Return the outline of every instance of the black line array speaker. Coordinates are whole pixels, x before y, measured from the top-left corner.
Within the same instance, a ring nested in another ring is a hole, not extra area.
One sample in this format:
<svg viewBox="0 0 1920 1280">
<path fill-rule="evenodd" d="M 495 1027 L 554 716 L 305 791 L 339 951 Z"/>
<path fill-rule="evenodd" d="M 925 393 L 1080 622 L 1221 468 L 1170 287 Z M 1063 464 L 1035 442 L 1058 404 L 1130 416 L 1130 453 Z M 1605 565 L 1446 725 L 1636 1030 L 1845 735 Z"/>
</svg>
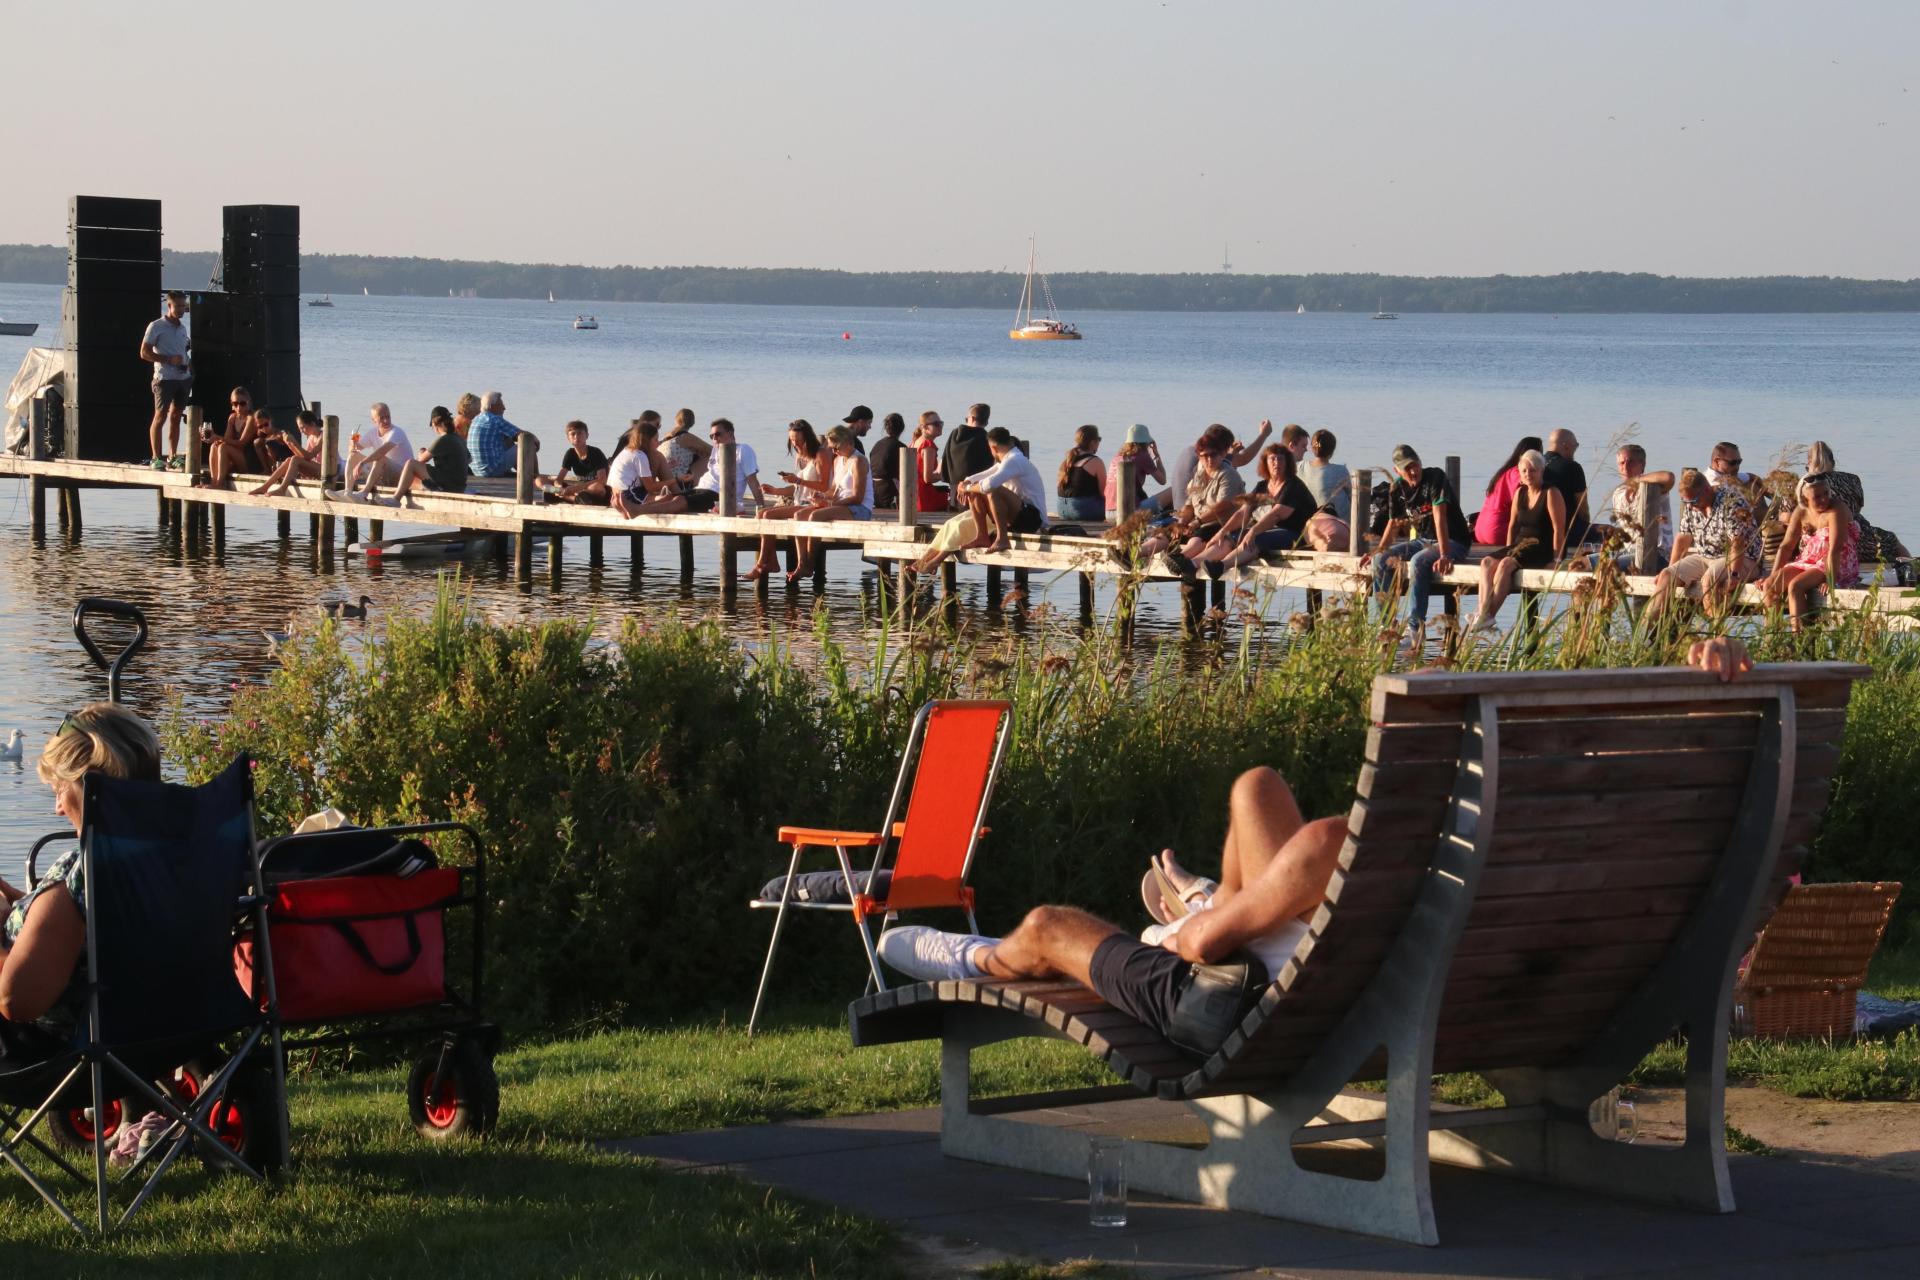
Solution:
<svg viewBox="0 0 1920 1280">
<path fill-rule="evenodd" d="M 150 384 L 154 367 L 139 359 L 138 351 L 146 326 L 163 313 L 160 252 L 161 208 L 159 200 L 73 196 L 69 212 L 70 276 L 62 301 L 62 341 L 68 355 L 70 379 L 62 445 L 63 456 L 89 460 L 127 462 L 143 460 L 150 452 L 147 429 L 153 414 Z"/>
<path fill-rule="evenodd" d="M 222 292 L 196 296 L 194 330 L 196 379 L 194 398 L 211 421 L 225 421 L 228 394 L 235 385 L 249 388 L 255 405 L 268 409 L 278 426 L 291 427 L 301 401 L 299 350 L 299 210 L 297 206 L 251 205 L 224 208 L 221 271 Z"/>
</svg>

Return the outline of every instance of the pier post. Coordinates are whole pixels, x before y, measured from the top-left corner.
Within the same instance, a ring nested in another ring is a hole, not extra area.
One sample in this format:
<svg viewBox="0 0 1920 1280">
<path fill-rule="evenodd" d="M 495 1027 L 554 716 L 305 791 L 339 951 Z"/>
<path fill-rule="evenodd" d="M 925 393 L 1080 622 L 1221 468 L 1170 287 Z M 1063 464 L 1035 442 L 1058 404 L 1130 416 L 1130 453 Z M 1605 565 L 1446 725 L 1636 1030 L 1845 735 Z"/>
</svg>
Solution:
<svg viewBox="0 0 1920 1280">
<path fill-rule="evenodd" d="M 637 576 L 644 568 L 645 561 L 644 546 L 644 535 L 634 534 L 629 537 L 630 549 L 630 566 L 633 573 Z"/>
<path fill-rule="evenodd" d="M 1659 530 L 1657 526 L 1657 509 L 1652 486 L 1642 483 L 1637 486 L 1633 517 L 1641 530 L 1634 560 L 1635 575 L 1645 576 L 1656 572 L 1652 561 L 1659 547 Z"/>
<path fill-rule="evenodd" d="M 337 416 L 330 415 L 323 418 L 320 489 L 323 500 L 340 470 L 339 437 L 339 421 Z M 321 558 L 331 555 L 331 544 L 334 534 L 334 516 L 323 515 L 318 517 L 315 545 Z"/>
<path fill-rule="evenodd" d="M 1030 583 L 1030 575 L 1029 570 L 1022 568 L 1014 568 L 1014 580 L 1015 590 L 1019 593 L 1022 603 L 1027 602 Z"/>
<path fill-rule="evenodd" d="M 1349 554 L 1356 557 L 1364 554 L 1366 547 L 1366 532 L 1369 521 L 1369 510 L 1372 488 L 1372 470 L 1363 468 L 1354 473 L 1350 482 Z"/>
<path fill-rule="evenodd" d="M 64 501 L 67 514 L 68 537 L 76 542 L 81 537 L 83 525 L 81 506 L 81 489 L 75 485 L 68 485 L 63 488 Z"/>
<path fill-rule="evenodd" d="M 289 541 L 291 537 L 291 527 L 290 512 L 283 510 L 276 512 L 276 535 L 282 542 Z"/>
<path fill-rule="evenodd" d="M 226 543 L 226 503 L 207 503 L 211 518 L 212 547 L 217 557 L 224 554 Z"/>
<path fill-rule="evenodd" d="M 1115 488 L 1115 500 L 1116 504 L 1114 518 L 1116 524 L 1123 522 L 1134 514 L 1137 508 L 1138 487 L 1136 473 L 1136 462 L 1132 456 L 1123 456 L 1118 461 Z"/>
<path fill-rule="evenodd" d="M 204 423 L 203 412 L 198 406 L 190 406 L 185 410 L 184 471 L 188 493 L 193 492 L 191 487 L 205 466 L 205 447 L 201 434 Z M 202 532 L 203 504 L 183 498 L 178 513 L 186 527 L 187 541 L 196 540 Z"/>
<path fill-rule="evenodd" d="M 713 459 L 718 487 L 717 512 L 724 517 L 736 517 L 739 513 L 737 477 L 738 447 L 736 442 L 730 441 L 720 446 Z M 720 541 L 721 584 L 723 597 L 731 597 L 737 588 L 737 567 L 738 535 L 730 532 L 723 534 Z"/>
<path fill-rule="evenodd" d="M 682 534 L 678 536 L 680 577 L 683 583 L 691 581 L 694 573 L 694 544 L 691 535 Z"/>
<path fill-rule="evenodd" d="M 1080 621 L 1083 626 L 1091 625 L 1094 616 L 1095 600 L 1095 586 L 1094 575 L 1084 572 L 1079 575 L 1079 605 Z"/>
<path fill-rule="evenodd" d="M 351 546 L 359 541 L 359 524 L 358 517 L 342 517 L 342 542 L 343 548 Z"/>
<path fill-rule="evenodd" d="M 1460 458 L 1456 455 L 1446 455 L 1444 459 L 1445 473 L 1455 502 L 1464 501 L 1461 497 L 1461 475 Z M 1448 586 L 1442 589 L 1443 616 L 1457 620 L 1458 615 L 1460 587 Z"/>
<path fill-rule="evenodd" d="M 903 478 L 899 485 L 897 517 L 905 539 L 917 545 L 917 489 L 919 472 L 916 453 L 914 457 L 914 475 L 910 478 Z M 897 567 L 898 594 L 904 609 L 911 602 L 914 590 L 914 577 L 910 559 L 900 561 Z"/>
<path fill-rule="evenodd" d="M 999 609 L 1001 602 L 1003 583 L 1001 566 L 989 564 L 986 568 L 986 582 L 987 604 L 990 609 Z"/>
<path fill-rule="evenodd" d="M 596 533 L 588 536 L 589 554 L 589 565 L 594 568 L 603 567 L 604 561 L 603 536 Z"/>
<path fill-rule="evenodd" d="M 384 521 L 379 519 L 370 519 L 368 523 L 369 532 L 368 537 L 370 542 L 380 542 L 384 540 Z"/>
<path fill-rule="evenodd" d="M 30 477 L 30 533 L 33 538 L 39 539 L 44 537 L 46 529 L 46 482 L 43 477 L 37 475 Z"/>
<path fill-rule="evenodd" d="M 159 527 L 164 528 L 168 525 L 170 516 L 168 493 L 163 485 L 155 488 L 157 503 L 157 522 Z"/>
<path fill-rule="evenodd" d="M 957 565 L 954 559 L 950 558 L 942 562 L 941 568 L 943 597 L 952 598 L 957 594 Z"/>
<path fill-rule="evenodd" d="M 562 583 L 564 548 L 564 540 L 557 527 L 549 532 L 548 578 L 550 589 L 558 591 Z"/>
<path fill-rule="evenodd" d="M 534 463 L 534 446 L 532 438 L 523 433 L 515 439 L 516 457 L 514 479 L 514 502 L 520 506 L 532 505 L 533 500 L 535 474 Z M 530 585 L 532 576 L 532 524 L 523 517 L 515 537 L 515 563 L 516 581 L 522 585 Z"/>
</svg>

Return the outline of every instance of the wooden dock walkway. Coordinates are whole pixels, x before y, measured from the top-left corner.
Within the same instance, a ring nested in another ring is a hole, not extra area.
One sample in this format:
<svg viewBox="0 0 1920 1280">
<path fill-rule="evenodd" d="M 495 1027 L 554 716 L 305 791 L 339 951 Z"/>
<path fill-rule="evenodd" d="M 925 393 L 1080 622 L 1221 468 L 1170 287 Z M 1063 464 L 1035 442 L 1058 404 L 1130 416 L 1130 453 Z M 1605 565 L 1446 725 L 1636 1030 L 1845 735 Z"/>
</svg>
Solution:
<svg viewBox="0 0 1920 1280">
<path fill-rule="evenodd" d="M 316 564 L 360 542 L 360 521 L 367 521 L 368 542 L 383 540 L 387 524 L 444 527 L 513 537 L 518 579 L 532 581 L 534 539 L 547 539 L 550 576 L 558 577 L 567 537 L 587 538 L 592 563 L 600 563 L 604 538 L 627 537 L 635 564 L 644 563 L 644 538 L 677 538 L 682 577 L 693 577 L 695 538 L 719 539 L 722 590 L 737 589 L 737 556 L 754 552 L 760 535 L 792 536 L 796 525 L 724 510 L 720 513 L 625 517 L 610 508 L 537 502 L 524 452 L 518 480 L 476 480 L 468 494 L 415 491 L 412 506 L 396 507 L 346 499 L 337 489 L 323 498 L 319 482 L 300 482 L 288 496 L 254 496 L 244 491 L 265 477 L 238 476 L 235 489 L 195 488 L 190 478 L 198 470 L 198 432 L 189 428 L 188 470 L 162 472 L 138 465 L 0 456 L 0 476 L 26 477 L 31 487 L 30 520 L 35 536 L 45 536 L 47 492 L 58 496 L 60 523 L 78 534 L 81 520 L 79 493 L 88 488 L 148 489 L 157 492 L 159 524 L 185 543 L 201 538 L 224 550 L 226 513 L 232 507 L 279 512 L 278 537 L 289 539 L 293 514 L 307 515 Z M 1371 578 L 1354 546 L 1345 552 L 1284 552 L 1215 582 L 1125 565 L 1101 526 L 1078 526 L 1084 533 L 1016 535 L 1005 552 L 964 551 L 942 567 L 942 588 L 952 594 L 959 564 L 985 568 L 989 602 L 998 602 L 1007 571 L 1024 588 L 1031 574 L 1078 576 L 1082 616 L 1091 617 L 1097 579 L 1178 584 L 1189 616 L 1198 617 L 1208 605 L 1223 607 L 1235 585 L 1259 591 L 1295 590 L 1343 596 L 1365 588 Z M 905 586 L 910 578 L 904 566 L 926 550 L 926 542 L 948 513 L 919 516 L 910 511 L 878 511 L 874 520 L 808 523 L 806 529 L 826 551 L 855 551 Z M 1920 593 L 1889 585 L 1831 592 L 1835 607 L 1904 614 L 1920 606 Z M 1518 589 L 1538 596 L 1571 596 L 1594 578 L 1591 573 L 1552 568 L 1520 572 Z M 1462 562 L 1435 583 L 1454 588 L 1478 586 L 1476 566 Z M 1623 580 L 1628 596 L 1650 596 L 1654 577 L 1632 574 Z M 1758 586 L 1749 585 L 1739 595 L 1743 608 L 1764 608 Z M 1354 498 L 1364 504 L 1372 474 L 1364 470 L 1354 476 Z M 733 451 L 715 462 L 730 476 Z M 328 443 L 338 440 L 336 420 L 328 419 Z M 824 580 L 826 555 L 819 555 L 816 580 Z M 763 594 L 770 584 L 765 576 L 754 585 Z"/>
</svg>

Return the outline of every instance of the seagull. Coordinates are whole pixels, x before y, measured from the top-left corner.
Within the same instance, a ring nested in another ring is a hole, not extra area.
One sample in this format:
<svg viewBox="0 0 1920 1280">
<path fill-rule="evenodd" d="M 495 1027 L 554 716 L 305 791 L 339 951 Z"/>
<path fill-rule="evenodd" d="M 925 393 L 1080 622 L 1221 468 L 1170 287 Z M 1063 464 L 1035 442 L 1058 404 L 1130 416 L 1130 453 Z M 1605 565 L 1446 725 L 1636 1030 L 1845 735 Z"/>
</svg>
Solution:
<svg viewBox="0 0 1920 1280">
<path fill-rule="evenodd" d="M 372 602 L 370 597 L 362 594 L 357 603 L 336 600 L 325 602 L 318 607 L 323 616 L 335 619 L 356 619 L 363 620 L 368 617 L 368 608 Z"/>
<path fill-rule="evenodd" d="M 20 762 L 23 758 L 23 733 L 17 728 L 12 730 L 7 743 L 4 748 L 0 748 L 0 762 Z"/>
</svg>

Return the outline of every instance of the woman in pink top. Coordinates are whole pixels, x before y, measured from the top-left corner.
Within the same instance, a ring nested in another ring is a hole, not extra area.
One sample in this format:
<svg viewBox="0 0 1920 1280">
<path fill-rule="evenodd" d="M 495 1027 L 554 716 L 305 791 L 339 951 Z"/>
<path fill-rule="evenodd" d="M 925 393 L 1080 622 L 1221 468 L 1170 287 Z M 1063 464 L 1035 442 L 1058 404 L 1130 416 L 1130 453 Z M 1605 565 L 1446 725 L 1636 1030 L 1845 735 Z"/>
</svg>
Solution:
<svg viewBox="0 0 1920 1280">
<path fill-rule="evenodd" d="M 1505 545 L 1515 494 L 1521 484 L 1518 466 L 1520 458 L 1529 451 L 1542 451 L 1542 438 L 1529 436 L 1521 439 L 1508 458 L 1495 472 L 1487 486 L 1485 499 L 1472 527 L 1476 545 L 1499 546 Z"/>
</svg>

